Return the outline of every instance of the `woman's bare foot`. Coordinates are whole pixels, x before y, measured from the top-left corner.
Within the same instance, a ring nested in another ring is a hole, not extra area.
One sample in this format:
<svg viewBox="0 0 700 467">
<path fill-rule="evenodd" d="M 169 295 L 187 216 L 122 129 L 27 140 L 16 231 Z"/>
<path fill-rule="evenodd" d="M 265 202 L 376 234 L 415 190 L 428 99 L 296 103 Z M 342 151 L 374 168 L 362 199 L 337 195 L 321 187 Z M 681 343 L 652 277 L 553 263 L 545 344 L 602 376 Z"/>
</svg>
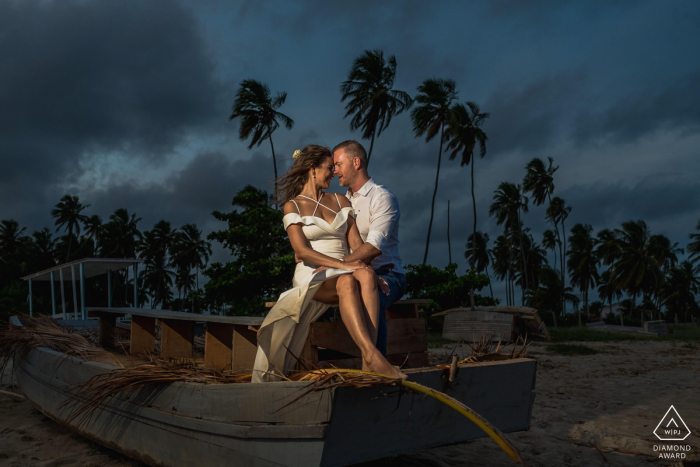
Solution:
<svg viewBox="0 0 700 467">
<path fill-rule="evenodd" d="M 369 355 L 363 355 L 363 363 L 362 368 L 363 370 L 380 374 L 393 378 L 402 379 L 407 379 L 407 375 L 403 373 L 396 367 L 390 364 L 377 350 L 371 353 L 366 353 Z"/>
</svg>

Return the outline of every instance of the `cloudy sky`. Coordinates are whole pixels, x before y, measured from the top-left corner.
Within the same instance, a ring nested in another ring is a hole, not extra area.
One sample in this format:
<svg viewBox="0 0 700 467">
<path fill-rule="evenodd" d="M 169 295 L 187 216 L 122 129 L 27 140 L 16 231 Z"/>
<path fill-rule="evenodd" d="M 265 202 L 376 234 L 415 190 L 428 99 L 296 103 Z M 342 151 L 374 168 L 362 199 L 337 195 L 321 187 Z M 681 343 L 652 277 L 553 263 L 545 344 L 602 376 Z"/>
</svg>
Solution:
<svg viewBox="0 0 700 467">
<path fill-rule="evenodd" d="M 142 230 L 163 218 L 177 226 L 194 222 L 207 233 L 221 227 L 210 212 L 230 209 L 231 198 L 247 183 L 269 189 L 273 172 L 269 144 L 250 150 L 237 137 L 238 124 L 228 120 L 238 83 L 249 78 L 267 83 L 273 91 L 289 93 L 282 111 L 295 120 L 294 130 L 279 129 L 273 137 L 281 171 L 290 164 L 292 151 L 309 143 L 332 145 L 360 134 L 350 132 L 338 91 L 355 57 L 367 49 L 380 49 L 398 60 L 396 88 L 415 95 L 418 84 L 430 77 L 455 79 L 461 101 L 476 101 L 490 116 L 484 128 L 489 138 L 486 157 L 475 162 L 478 227 L 495 238 L 501 229 L 487 215 L 493 192 L 501 181 L 521 183 L 526 163 L 534 157 L 553 157 L 557 166 L 555 193 L 574 208 L 567 224 L 590 223 L 596 230 L 632 219 L 645 219 L 652 229 L 685 246 L 700 217 L 700 61 L 696 60 L 700 37 L 700 3 L 693 1 L 472 1 L 244 1 L 74 1 L 0 0 L 0 219 L 16 219 L 30 231 L 53 225 L 49 212 L 64 194 L 78 195 L 90 213 L 106 218 L 120 206 L 142 217 Z M 401 250 L 405 263 L 422 261 L 439 144 L 414 138 L 409 114 L 401 114 L 376 142 L 369 174 L 397 194 L 401 207 Z M 429 262 L 442 268 L 447 262 L 447 201 L 451 200 L 452 257 L 464 267 L 463 248 L 472 226 L 468 168 L 443 158 Z M 542 208 L 532 208 L 524 219 L 538 241 L 546 225 Z M 227 260 L 218 247 L 214 260 Z M 330 189 L 340 191 L 335 180 Z"/>
</svg>

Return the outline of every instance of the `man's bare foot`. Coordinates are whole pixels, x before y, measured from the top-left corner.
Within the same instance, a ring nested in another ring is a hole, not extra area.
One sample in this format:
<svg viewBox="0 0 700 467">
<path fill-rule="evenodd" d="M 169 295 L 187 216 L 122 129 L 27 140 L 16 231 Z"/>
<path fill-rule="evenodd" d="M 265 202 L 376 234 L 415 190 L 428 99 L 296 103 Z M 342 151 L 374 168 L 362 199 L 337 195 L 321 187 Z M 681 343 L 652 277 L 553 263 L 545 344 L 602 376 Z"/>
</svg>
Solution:
<svg viewBox="0 0 700 467">
<path fill-rule="evenodd" d="M 362 368 L 363 370 L 380 374 L 393 378 L 402 379 L 407 379 L 407 375 L 403 373 L 396 367 L 392 365 L 378 352 L 374 352 L 371 354 L 363 357 L 363 363 Z"/>
</svg>

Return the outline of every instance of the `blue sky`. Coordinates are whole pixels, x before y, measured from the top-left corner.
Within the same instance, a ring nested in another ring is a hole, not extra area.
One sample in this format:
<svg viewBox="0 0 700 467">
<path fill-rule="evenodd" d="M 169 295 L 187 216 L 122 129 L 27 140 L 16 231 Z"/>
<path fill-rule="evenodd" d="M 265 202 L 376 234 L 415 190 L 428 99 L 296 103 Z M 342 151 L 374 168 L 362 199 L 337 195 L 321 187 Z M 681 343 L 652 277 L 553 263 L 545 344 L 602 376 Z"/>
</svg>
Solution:
<svg viewBox="0 0 700 467">
<path fill-rule="evenodd" d="M 194 221 L 206 232 L 222 227 L 209 213 L 229 209 L 234 194 L 247 183 L 270 189 L 272 163 L 268 144 L 250 150 L 237 137 L 237 123 L 227 121 L 238 83 L 247 77 L 266 82 L 274 92 L 287 91 L 288 99 L 282 110 L 297 122 L 293 130 L 280 129 L 273 135 L 281 170 L 291 162 L 292 151 L 308 143 L 332 145 L 360 135 L 349 130 L 339 89 L 355 57 L 367 49 L 380 49 L 398 61 L 396 88 L 414 95 L 420 82 L 431 77 L 455 79 L 461 102 L 474 101 L 491 114 L 484 128 L 489 137 L 486 157 L 475 162 L 478 227 L 495 238 L 501 230 L 487 215 L 493 192 L 501 181 L 521 183 L 526 163 L 534 157 L 553 157 L 557 166 L 555 193 L 574 208 L 567 226 L 583 221 L 596 228 L 617 227 L 622 221 L 644 218 L 653 230 L 685 246 L 700 217 L 700 62 L 695 58 L 700 41 L 700 3 L 687 1 L 560 2 L 556 1 L 428 2 L 327 1 L 201 2 L 0 1 L 0 183 L 0 219 L 16 219 L 30 231 L 52 225 L 48 212 L 65 193 L 76 194 L 104 219 L 121 206 L 142 217 L 142 230 L 164 218 L 177 226 Z M 407 264 L 422 261 L 439 144 L 414 138 L 408 114 L 398 116 L 376 142 L 369 173 L 396 193 L 402 208 L 401 253 Z M 466 239 L 472 228 L 468 168 L 443 158 L 429 262 L 440 267 L 447 263 L 446 207 L 450 199 L 453 260 L 461 260 Z M 532 208 L 524 219 L 538 242 L 546 226 L 542 208 Z M 218 248 L 214 260 L 226 260 L 225 252 Z"/>
</svg>

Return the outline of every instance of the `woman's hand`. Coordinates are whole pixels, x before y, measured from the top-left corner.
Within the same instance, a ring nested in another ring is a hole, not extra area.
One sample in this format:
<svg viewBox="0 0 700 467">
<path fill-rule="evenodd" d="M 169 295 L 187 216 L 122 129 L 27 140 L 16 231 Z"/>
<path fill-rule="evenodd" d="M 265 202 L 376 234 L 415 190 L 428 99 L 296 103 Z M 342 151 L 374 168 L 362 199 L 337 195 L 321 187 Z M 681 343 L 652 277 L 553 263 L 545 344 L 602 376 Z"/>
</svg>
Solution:
<svg viewBox="0 0 700 467">
<path fill-rule="evenodd" d="M 369 267 L 363 262 L 359 260 L 353 260 L 355 261 L 344 262 L 342 268 L 352 270 L 365 269 Z"/>
</svg>

